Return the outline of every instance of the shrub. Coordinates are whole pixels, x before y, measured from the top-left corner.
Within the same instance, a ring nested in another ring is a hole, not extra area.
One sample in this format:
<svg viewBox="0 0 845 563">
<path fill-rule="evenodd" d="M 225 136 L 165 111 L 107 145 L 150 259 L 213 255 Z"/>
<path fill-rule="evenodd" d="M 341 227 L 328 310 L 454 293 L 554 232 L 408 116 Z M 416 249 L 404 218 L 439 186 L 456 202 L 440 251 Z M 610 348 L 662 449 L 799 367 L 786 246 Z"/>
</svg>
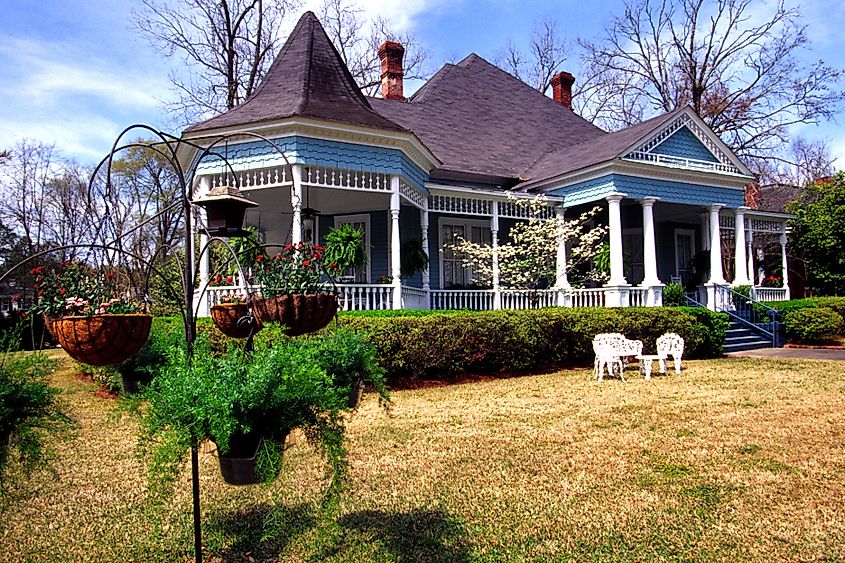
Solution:
<svg viewBox="0 0 845 563">
<path fill-rule="evenodd" d="M 653 350 L 656 338 L 667 332 L 676 332 L 686 340 L 687 357 L 713 357 L 721 354 L 727 322 L 726 315 L 698 308 L 587 308 L 581 309 L 549 308 L 532 311 L 496 311 L 441 313 L 407 316 L 341 316 L 341 323 L 367 334 L 369 340 L 377 349 L 381 363 L 392 381 L 406 377 L 428 377 L 453 378 L 464 373 L 493 373 L 587 365 L 593 360 L 592 340 L 596 333 L 621 332 L 629 338 L 642 340 L 646 350 Z"/>
<path fill-rule="evenodd" d="M 787 315 L 784 321 L 785 332 L 788 339 L 804 342 L 823 342 L 834 338 L 842 332 L 845 322 L 840 314 L 830 309 L 823 307 L 817 308 L 808 308 L 796 310 Z"/>
<path fill-rule="evenodd" d="M 46 461 L 44 441 L 48 433 L 66 428 L 71 420 L 62 413 L 57 402 L 58 390 L 49 386 L 45 377 L 51 372 L 54 363 L 41 354 L 16 353 L 7 351 L 0 360 L 0 493 L 5 493 L 9 476 L 14 474 L 11 467 L 18 466 L 24 476 Z"/>
<path fill-rule="evenodd" d="M 845 318 L 845 297 L 815 297 L 808 300 L 814 303 L 819 307 L 824 307 L 832 309 Z"/>
<path fill-rule="evenodd" d="M 683 285 L 679 283 L 670 283 L 663 287 L 663 305 L 670 307 L 680 307 L 686 305 L 686 297 Z"/>
</svg>

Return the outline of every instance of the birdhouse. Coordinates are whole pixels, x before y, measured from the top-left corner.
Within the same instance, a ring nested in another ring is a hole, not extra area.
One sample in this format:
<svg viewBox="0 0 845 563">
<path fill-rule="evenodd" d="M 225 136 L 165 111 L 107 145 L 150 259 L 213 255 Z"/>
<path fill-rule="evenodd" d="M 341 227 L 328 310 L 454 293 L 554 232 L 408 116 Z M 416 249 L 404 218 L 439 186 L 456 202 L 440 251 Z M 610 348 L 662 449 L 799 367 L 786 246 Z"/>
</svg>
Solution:
<svg viewBox="0 0 845 563">
<path fill-rule="evenodd" d="M 207 226 L 205 230 L 209 236 L 227 237 L 242 236 L 248 234 L 242 229 L 246 209 L 258 206 L 258 204 L 242 196 L 240 191 L 233 187 L 219 186 L 211 189 L 208 193 L 196 199 L 193 203 L 204 208 L 206 212 Z"/>
</svg>

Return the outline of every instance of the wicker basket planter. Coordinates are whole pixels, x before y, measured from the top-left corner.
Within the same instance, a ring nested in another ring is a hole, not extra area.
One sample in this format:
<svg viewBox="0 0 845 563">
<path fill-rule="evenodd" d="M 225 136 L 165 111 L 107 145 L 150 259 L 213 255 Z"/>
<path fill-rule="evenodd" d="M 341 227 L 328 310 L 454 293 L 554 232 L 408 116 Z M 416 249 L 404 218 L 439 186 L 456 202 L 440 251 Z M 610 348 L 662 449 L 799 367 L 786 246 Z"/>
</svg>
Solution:
<svg viewBox="0 0 845 563">
<path fill-rule="evenodd" d="M 330 293 L 281 295 L 265 298 L 253 298 L 253 310 L 261 322 L 278 322 L 287 327 L 285 333 L 289 336 L 296 336 L 316 331 L 328 325 L 337 312 L 338 304 L 336 296 Z"/>
<path fill-rule="evenodd" d="M 234 338 L 247 338 L 250 334 L 252 328 L 251 323 L 243 319 L 248 316 L 248 305 L 244 303 L 229 303 L 214 305 L 211 309 L 211 316 L 217 328 L 227 336 Z M 253 335 L 262 329 L 261 321 L 256 317 L 252 317 L 257 326 L 252 333 Z"/>
<path fill-rule="evenodd" d="M 137 353 L 147 340 L 151 326 L 152 316 L 147 314 L 102 314 L 104 315 L 62 317 L 53 321 L 52 326 L 55 335 L 62 348 L 74 359 L 83 363 L 95 366 L 115 365 Z"/>
</svg>

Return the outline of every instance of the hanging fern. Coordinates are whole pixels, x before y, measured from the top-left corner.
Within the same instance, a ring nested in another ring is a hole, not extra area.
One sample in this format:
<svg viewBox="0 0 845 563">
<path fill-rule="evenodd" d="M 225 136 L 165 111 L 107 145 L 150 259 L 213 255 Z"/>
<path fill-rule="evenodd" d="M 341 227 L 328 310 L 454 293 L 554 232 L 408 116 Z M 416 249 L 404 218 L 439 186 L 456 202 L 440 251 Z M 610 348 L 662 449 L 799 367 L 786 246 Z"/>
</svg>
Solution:
<svg viewBox="0 0 845 563">
<path fill-rule="evenodd" d="M 365 265 L 367 261 L 367 255 L 364 248 L 364 231 L 354 227 L 350 224 L 344 224 L 339 227 L 330 229 L 325 237 L 326 247 L 324 258 L 326 264 L 337 264 L 337 269 L 342 272 L 351 267 L 359 267 Z"/>
</svg>

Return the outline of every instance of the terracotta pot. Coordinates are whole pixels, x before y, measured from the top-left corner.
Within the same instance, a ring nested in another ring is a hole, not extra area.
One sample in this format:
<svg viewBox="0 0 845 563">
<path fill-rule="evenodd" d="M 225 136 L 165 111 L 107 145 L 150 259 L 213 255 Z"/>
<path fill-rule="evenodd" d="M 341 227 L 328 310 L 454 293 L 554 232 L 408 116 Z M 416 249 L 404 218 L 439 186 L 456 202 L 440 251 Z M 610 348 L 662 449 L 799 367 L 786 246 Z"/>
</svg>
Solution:
<svg viewBox="0 0 845 563">
<path fill-rule="evenodd" d="M 218 329 L 226 335 L 232 338 L 247 338 L 250 334 L 252 328 L 249 322 L 241 319 L 248 318 L 248 314 L 249 306 L 244 303 L 228 303 L 215 305 L 211 309 L 211 316 Z M 262 329 L 261 321 L 256 317 L 252 317 L 257 325 L 253 331 L 253 335 Z"/>
<path fill-rule="evenodd" d="M 327 293 L 305 295 L 301 294 L 282 295 L 265 298 L 254 298 L 252 303 L 254 311 L 261 322 L 279 322 L 288 328 L 284 332 L 289 336 L 296 336 L 316 331 L 328 325 L 337 312 L 338 303 L 335 295 Z"/>
<path fill-rule="evenodd" d="M 104 315 L 62 317 L 53 322 L 53 330 L 60 345 L 73 359 L 83 363 L 95 366 L 115 365 L 137 353 L 147 340 L 150 331 L 152 316 L 147 314 L 102 314 Z"/>
</svg>

